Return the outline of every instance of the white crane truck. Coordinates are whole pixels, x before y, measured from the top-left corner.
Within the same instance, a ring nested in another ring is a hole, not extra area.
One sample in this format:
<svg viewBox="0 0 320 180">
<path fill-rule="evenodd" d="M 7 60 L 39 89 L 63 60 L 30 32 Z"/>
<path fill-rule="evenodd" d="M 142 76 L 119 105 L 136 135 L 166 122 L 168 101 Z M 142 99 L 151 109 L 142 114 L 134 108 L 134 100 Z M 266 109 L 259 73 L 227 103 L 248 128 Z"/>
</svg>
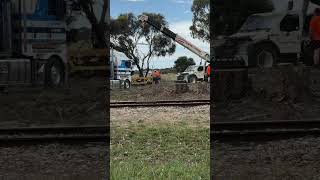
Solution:
<svg viewBox="0 0 320 180">
<path fill-rule="evenodd" d="M 179 44 L 186 48 L 200 57 L 200 58 L 205 60 L 205 62 L 203 66 L 194 66 L 197 67 L 195 71 L 194 69 L 186 71 L 178 76 L 178 80 L 183 80 L 189 82 L 196 82 L 196 80 L 201 81 L 206 80 L 207 76 L 206 69 L 210 62 L 210 55 L 206 52 L 197 47 L 177 34 L 173 32 L 164 26 L 158 24 L 154 22 L 146 15 L 141 15 L 139 19 L 143 25 L 146 23 L 160 31 L 165 35 L 172 39 Z"/>
<path fill-rule="evenodd" d="M 238 32 L 224 39 L 223 43 L 219 44 L 214 47 L 215 55 L 215 60 L 213 64 L 214 68 L 228 68 L 243 67 L 247 68 L 254 67 L 259 67 L 264 68 L 271 67 L 281 62 L 287 62 L 294 63 L 301 60 L 306 64 L 313 64 L 312 55 L 310 55 L 310 49 L 308 45 L 310 41 L 308 34 L 309 30 L 310 15 L 307 15 L 308 9 L 310 2 L 320 6 L 320 0 L 289 0 L 287 10 L 279 12 L 261 13 L 249 16 Z"/>
<path fill-rule="evenodd" d="M 0 3 L 0 86 L 23 85 L 46 85 L 52 87 L 57 87 L 62 85 L 67 81 L 66 34 L 66 25 L 65 21 L 66 7 L 66 2 L 63 0 L 1 0 Z"/>
</svg>

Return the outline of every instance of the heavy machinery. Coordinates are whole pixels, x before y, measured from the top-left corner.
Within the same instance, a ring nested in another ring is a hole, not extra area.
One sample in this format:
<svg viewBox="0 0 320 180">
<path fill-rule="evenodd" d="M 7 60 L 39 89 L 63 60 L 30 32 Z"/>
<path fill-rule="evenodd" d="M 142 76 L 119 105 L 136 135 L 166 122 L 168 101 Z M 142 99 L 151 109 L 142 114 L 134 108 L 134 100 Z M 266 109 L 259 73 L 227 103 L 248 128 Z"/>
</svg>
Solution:
<svg viewBox="0 0 320 180">
<path fill-rule="evenodd" d="M 142 15 L 139 19 L 143 26 L 146 23 L 160 31 L 164 34 L 172 39 L 179 44 L 186 48 L 200 57 L 200 58 L 205 60 L 205 63 L 197 68 L 197 73 L 200 78 L 196 78 L 196 80 L 203 80 L 207 79 L 206 74 L 206 69 L 207 67 L 210 63 L 210 55 L 206 52 L 202 50 L 183 38 L 170 30 L 164 26 L 158 24 L 154 22 L 146 15 Z M 178 80 L 183 80 L 189 82 L 194 82 L 196 81 L 191 81 L 191 78 L 194 78 L 194 74 L 184 73 L 182 73 L 179 77 L 178 75 Z"/>
<path fill-rule="evenodd" d="M 178 73 L 177 75 L 177 79 L 179 80 L 183 80 L 189 83 L 194 83 L 198 81 L 202 81 L 206 80 L 207 77 L 204 74 L 203 69 L 202 71 L 203 67 L 200 63 L 200 65 L 191 65 L 186 68 L 182 73 Z"/>
<path fill-rule="evenodd" d="M 66 24 L 64 19 L 66 12 L 66 4 L 64 0 L 1 0 L 0 3 L 0 86 L 43 84 L 53 87 L 57 87 L 62 85 L 67 81 L 66 34 Z"/>
<path fill-rule="evenodd" d="M 231 98 L 242 98 L 252 86 L 249 79 L 249 69 L 259 67 L 263 69 L 273 66 L 284 60 L 294 64 L 301 60 L 307 62 L 309 58 L 307 47 L 309 39 L 307 31 L 302 30 L 309 26 L 308 21 L 307 14 L 310 2 L 320 6 L 320 0 L 289 0 L 287 10 L 283 12 L 274 12 L 251 15 L 243 25 L 240 31 L 226 38 L 222 39 L 220 45 L 216 39 L 212 39 L 211 46 L 211 50 L 213 55 L 211 64 L 214 74 L 212 81 L 214 85 L 212 92 L 213 98 L 217 101 L 224 101 Z M 222 5 L 226 1 L 220 0 L 215 3 Z"/>
<path fill-rule="evenodd" d="M 280 62 L 287 62 L 294 63 L 300 60 L 307 64 L 312 64 L 312 59 L 309 53 L 310 51 L 308 45 L 310 40 L 309 37 L 309 25 L 310 17 L 307 13 L 310 2 L 320 5 L 320 0 L 289 0 L 287 11 L 254 14 L 249 16 L 238 32 L 224 39 L 223 43 L 218 45 L 214 48 L 216 60 L 213 65 L 215 68 L 238 67 L 257 67 L 266 68 L 271 67 Z"/>
<path fill-rule="evenodd" d="M 136 74 L 133 76 L 132 77 L 132 85 L 139 85 L 137 86 L 152 84 L 153 82 L 152 76 L 152 72 L 150 72 L 150 71 L 146 74 L 146 71 L 145 71 L 142 73 L 147 75 L 144 75 L 146 76 L 140 77 L 140 75 Z"/>
<path fill-rule="evenodd" d="M 107 69 L 107 62 L 106 64 L 108 54 L 107 53 L 108 49 L 106 49 L 85 48 L 87 49 L 68 49 L 68 63 L 70 71 L 68 72 L 72 73 L 76 73 L 76 72 L 88 75 L 92 75 L 98 72 L 105 72 Z"/>
</svg>

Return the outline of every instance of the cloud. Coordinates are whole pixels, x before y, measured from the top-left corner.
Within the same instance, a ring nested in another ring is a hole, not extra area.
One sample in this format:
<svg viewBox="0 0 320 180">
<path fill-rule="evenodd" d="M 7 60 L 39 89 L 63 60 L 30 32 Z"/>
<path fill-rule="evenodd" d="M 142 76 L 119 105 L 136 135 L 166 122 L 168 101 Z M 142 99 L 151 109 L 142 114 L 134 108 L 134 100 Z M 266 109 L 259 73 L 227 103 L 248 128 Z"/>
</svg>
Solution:
<svg viewBox="0 0 320 180">
<path fill-rule="evenodd" d="M 192 38 L 190 29 L 189 29 L 192 24 L 192 23 L 191 19 L 190 21 L 185 21 L 171 22 L 169 25 L 169 29 L 176 33 L 190 42 L 203 50 L 208 52 L 210 48 L 209 49 L 210 45 L 208 42 L 204 42 L 201 40 Z M 190 51 L 188 50 L 186 49 L 186 51 Z M 179 46 L 181 46 L 180 44 Z"/>
<path fill-rule="evenodd" d="M 174 0 L 174 2 L 181 4 L 192 4 L 192 0 Z"/>
</svg>

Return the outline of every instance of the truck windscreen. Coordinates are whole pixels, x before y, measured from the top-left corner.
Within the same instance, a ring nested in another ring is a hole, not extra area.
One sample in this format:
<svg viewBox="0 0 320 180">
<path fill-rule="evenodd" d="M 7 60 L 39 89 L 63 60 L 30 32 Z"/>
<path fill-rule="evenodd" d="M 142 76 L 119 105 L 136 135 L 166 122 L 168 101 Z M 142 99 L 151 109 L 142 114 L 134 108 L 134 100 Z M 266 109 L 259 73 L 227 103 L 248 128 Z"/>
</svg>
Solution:
<svg viewBox="0 0 320 180">
<path fill-rule="evenodd" d="M 243 25 L 240 30 L 240 32 L 248 32 L 260 30 L 267 30 L 271 29 L 272 22 L 273 18 L 269 17 L 259 16 L 250 16 Z"/>
</svg>

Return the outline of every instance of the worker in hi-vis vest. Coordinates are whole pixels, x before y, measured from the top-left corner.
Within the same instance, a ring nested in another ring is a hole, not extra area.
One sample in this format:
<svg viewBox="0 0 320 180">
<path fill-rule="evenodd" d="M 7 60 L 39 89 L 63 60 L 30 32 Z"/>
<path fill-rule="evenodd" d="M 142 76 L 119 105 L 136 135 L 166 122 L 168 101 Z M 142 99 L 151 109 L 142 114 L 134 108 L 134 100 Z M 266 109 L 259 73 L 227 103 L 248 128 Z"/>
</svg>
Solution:
<svg viewBox="0 0 320 180">
<path fill-rule="evenodd" d="M 210 82 L 210 78 L 211 70 L 210 63 L 207 67 L 207 72 L 208 82 Z"/>
<path fill-rule="evenodd" d="M 155 70 L 152 72 L 153 82 L 156 84 L 160 83 L 161 78 L 160 71 L 159 70 Z"/>
</svg>

